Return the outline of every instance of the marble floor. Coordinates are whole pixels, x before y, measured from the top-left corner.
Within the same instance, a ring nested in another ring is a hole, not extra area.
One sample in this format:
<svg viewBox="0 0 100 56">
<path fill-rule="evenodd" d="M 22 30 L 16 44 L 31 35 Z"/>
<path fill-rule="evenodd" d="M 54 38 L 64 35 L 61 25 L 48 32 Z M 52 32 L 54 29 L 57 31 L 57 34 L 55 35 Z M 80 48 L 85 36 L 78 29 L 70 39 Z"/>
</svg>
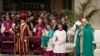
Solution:
<svg viewBox="0 0 100 56">
<path fill-rule="evenodd" d="M 0 56 L 14 56 L 13 54 L 0 54 Z M 29 56 L 43 56 L 41 55 L 26 55 Z M 20 56 L 21 55 L 16 55 L 16 56 Z M 25 56 L 24 54 L 23 56 Z"/>
<path fill-rule="evenodd" d="M 94 56 L 100 56 L 100 49 L 95 49 L 94 52 Z M 0 54 L 0 56 L 15 56 L 14 54 Z M 41 55 L 36 55 L 33 54 L 29 55 L 26 56 L 43 56 Z M 20 56 L 21 55 L 16 55 L 16 56 Z M 24 54 L 23 56 L 25 56 Z"/>
</svg>

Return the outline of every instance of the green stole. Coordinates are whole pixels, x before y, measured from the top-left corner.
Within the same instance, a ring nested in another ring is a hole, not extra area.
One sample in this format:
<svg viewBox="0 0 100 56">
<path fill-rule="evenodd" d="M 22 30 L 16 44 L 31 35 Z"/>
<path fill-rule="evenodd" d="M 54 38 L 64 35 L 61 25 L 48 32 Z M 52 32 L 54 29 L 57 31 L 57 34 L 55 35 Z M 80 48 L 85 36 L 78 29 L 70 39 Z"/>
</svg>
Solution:
<svg viewBox="0 0 100 56">
<path fill-rule="evenodd" d="M 46 48 L 48 45 L 49 38 L 50 40 L 53 36 L 54 32 L 55 31 L 51 30 L 49 31 L 47 36 L 42 36 L 41 41 L 41 47 Z"/>
<path fill-rule="evenodd" d="M 87 23 L 84 27 L 83 30 L 83 40 L 82 47 L 83 45 L 82 52 L 82 56 L 94 56 L 93 47 L 92 41 L 93 42 L 94 41 L 94 37 L 93 32 L 91 25 Z M 78 31 L 76 37 L 76 51 L 75 49 L 76 53 L 75 56 L 80 56 L 80 38 L 79 34 L 81 31 L 81 26 L 79 26 L 77 30 Z"/>
</svg>

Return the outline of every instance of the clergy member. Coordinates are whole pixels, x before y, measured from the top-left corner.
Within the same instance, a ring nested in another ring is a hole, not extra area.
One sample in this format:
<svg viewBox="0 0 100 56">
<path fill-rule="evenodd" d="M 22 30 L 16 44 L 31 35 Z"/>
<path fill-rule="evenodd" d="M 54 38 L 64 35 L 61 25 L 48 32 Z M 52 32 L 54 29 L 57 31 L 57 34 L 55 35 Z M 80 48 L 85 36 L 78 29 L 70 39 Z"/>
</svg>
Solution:
<svg viewBox="0 0 100 56">
<path fill-rule="evenodd" d="M 93 37 L 94 33 L 93 35 L 93 30 L 90 24 L 88 23 L 87 23 L 86 19 L 82 19 L 81 23 L 83 23 L 79 26 L 78 27 L 76 34 L 76 54 L 74 55 L 79 56 L 94 56 L 93 50 L 93 46 L 94 36 Z"/>
</svg>

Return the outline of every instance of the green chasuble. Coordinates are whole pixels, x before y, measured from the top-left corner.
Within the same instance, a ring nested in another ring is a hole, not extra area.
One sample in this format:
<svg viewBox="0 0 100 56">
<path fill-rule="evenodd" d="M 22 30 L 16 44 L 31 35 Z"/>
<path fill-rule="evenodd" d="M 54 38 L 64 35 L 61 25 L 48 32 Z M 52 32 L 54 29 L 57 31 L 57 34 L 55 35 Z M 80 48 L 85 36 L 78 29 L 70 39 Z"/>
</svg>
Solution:
<svg viewBox="0 0 100 56">
<path fill-rule="evenodd" d="M 41 47 L 46 48 L 48 45 L 49 38 L 50 40 L 53 36 L 54 32 L 55 31 L 51 30 L 49 31 L 47 36 L 42 36 L 41 41 Z"/>
<path fill-rule="evenodd" d="M 90 24 L 88 23 L 84 26 L 83 31 L 82 39 L 83 37 L 82 48 L 82 56 L 94 56 L 93 45 L 92 41 L 93 42 L 94 41 L 94 37 L 92 28 Z M 76 52 L 75 56 L 80 56 L 80 36 L 79 35 L 81 31 L 81 26 L 79 26 L 77 30 L 78 31 L 76 37 Z"/>
</svg>

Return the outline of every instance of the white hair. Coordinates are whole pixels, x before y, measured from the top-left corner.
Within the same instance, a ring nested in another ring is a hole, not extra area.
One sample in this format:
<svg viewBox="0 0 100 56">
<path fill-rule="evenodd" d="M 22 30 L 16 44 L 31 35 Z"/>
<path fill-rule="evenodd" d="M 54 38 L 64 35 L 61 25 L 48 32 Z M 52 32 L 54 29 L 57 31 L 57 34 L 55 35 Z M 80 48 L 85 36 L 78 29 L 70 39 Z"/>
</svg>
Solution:
<svg viewBox="0 0 100 56">
<path fill-rule="evenodd" d="M 86 19 L 84 18 L 83 17 L 82 21 L 88 23 Z"/>
</svg>

